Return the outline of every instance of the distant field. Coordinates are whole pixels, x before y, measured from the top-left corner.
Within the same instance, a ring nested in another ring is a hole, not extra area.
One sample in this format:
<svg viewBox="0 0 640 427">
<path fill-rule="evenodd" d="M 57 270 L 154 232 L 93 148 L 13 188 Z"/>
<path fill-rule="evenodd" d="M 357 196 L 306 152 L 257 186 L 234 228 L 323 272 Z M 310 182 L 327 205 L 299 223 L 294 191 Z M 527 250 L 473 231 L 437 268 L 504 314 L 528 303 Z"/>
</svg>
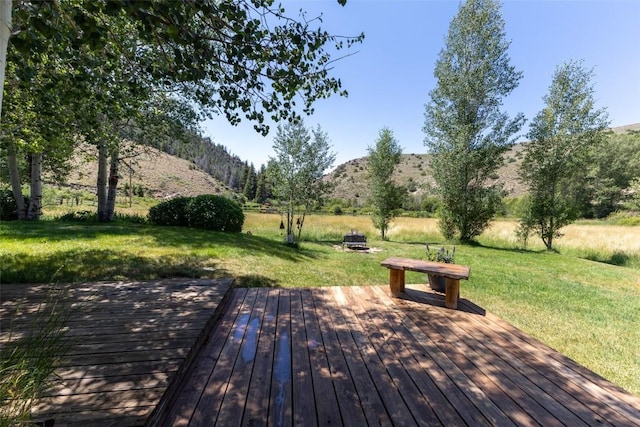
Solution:
<svg viewBox="0 0 640 427">
<path fill-rule="evenodd" d="M 640 226 L 620 226 L 601 223 L 583 223 L 579 222 L 563 228 L 563 237 L 557 239 L 555 246 L 560 253 L 565 253 L 592 260 L 640 268 Z M 328 237 L 339 239 L 348 231 L 355 229 L 373 238 L 379 233 L 373 226 L 370 218 L 366 216 L 334 216 L 310 215 L 305 223 L 303 238 L 314 239 Z M 413 218 L 399 217 L 392 222 L 388 234 L 390 241 L 433 243 L 443 242 L 436 219 L 430 218 Z M 518 223 L 516 219 L 510 220 L 496 220 L 489 229 L 479 237 L 479 243 L 483 245 L 524 249 L 523 243 L 518 241 L 515 233 Z M 280 219 L 279 215 L 263 215 L 247 214 L 245 230 L 256 229 L 268 233 L 278 229 Z M 532 251 L 541 251 L 546 248 L 539 237 L 531 236 L 525 248 Z"/>
</svg>

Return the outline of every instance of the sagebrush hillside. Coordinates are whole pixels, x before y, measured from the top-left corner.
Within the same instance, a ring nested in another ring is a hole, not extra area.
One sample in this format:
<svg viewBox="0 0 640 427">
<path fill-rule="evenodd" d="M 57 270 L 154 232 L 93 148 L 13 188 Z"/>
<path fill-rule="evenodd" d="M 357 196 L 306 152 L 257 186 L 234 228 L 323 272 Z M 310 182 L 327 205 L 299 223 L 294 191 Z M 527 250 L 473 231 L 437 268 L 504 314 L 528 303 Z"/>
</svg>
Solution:
<svg viewBox="0 0 640 427">
<path fill-rule="evenodd" d="M 367 158 L 359 158 L 347 162 L 338 166 L 326 179 L 336 184 L 330 198 L 364 202 L 367 197 L 367 174 L 366 170 Z M 434 183 L 430 173 L 430 154 L 403 154 L 399 165 L 396 169 L 394 176 L 395 182 L 408 188 L 410 194 L 419 195 L 425 194 Z M 510 196 L 520 196 L 525 190 L 517 178 L 517 172 L 522 159 L 523 144 L 517 144 L 505 154 L 505 163 L 495 176 L 495 181 L 502 183 Z"/>
<path fill-rule="evenodd" d="M 230 187 L 203 170 L 192 161 L 179 158 L 155 149 L 147 147 L 134 155 L 127 156 L 120 170 L 120 189 L 128 182 L 130 177 L 134 188 L 141 186 L 147 196 L 162 198 L 179 195 L 192 196 L 203 194 L 216 194 L 234 191 Z M 367 178 L 366 169 L 367 159 L 364 157 L 351 160 L 336 167 L 325 179 L 336 183 L 330 198 L 345 200 L 362 206 L 367 200 Z M 413 196 L 420 196 L 426 193 L 433 182 L 430 172 L 430 156 L 426 154 L 404 154 L 394 176 L 398 183 L 407 187 Z M 74 170 L 67 181 L 69 186 L 96 192 L 97 166 L 95 149 L 84 147 L 82 152 L 78 152 L 74 159 Z M 518 179 L 518 169 L 522 160 L 525 143 L 514 145 L 505 155 L 505 163 L 495 176 L 495 181 L 502 183 L 510 196 L 517 197 L 525 191 Z M 640 123 L 611 129 L 618 134 L 633 130 L 640 131 Z M 211 164 L 204 159 L 199 161 Z M 234 160 L 233 164 L 242 163 Z"/>
<path fill-rule="evenodd" d="M 165 153 L 153 148 L 145 147 L 127 155 L 121 165 L 119 175 L 119 188 L 123 188 L 130 180 L 133 188 L 141 186 L 146 196 L 158 198 L 167 198 L 177 196 L 194 196 L 202 194 L 217 194 L 231 191 L 228 187 L 199 168 L 194 163 Z M 73 161 L 75 166 L 68 180 L 68 184 L 73 188 L 87 190 L 91 192 L 96 192 L 97 166 L 95 147 L 85 147 L 76 154 Z"/>
<path fill-rule="evenodd" d="M 367 175 L 366 171 L 367 157 L 351 160 L 336 167 L 325 179 L 334 182 L 335 186 L 329 198 L 347 200 L 358 205 L 365 204 L 367 197 Z M 434 183 L 430 173 L 430 154 L 403 154 L 400 164 L 396 169 L 394 178 L 398 184 L 406 186 L 411 194 L 418 196 L 425 194 Z M 523 158 L 523 151 L 527 143 L 525 142 L 514 145 L 504 156 L 506 163 L 497 171 L 494 182 L 502 183 L 509 196 L 518 197 L 524 193 L 525 189 L 518 179 L 518 171 Z M 636 124 L 612 128 L 613 133 L 624 133 L 630 131 L 640 131 L 640 123 Z"/>
</svg>

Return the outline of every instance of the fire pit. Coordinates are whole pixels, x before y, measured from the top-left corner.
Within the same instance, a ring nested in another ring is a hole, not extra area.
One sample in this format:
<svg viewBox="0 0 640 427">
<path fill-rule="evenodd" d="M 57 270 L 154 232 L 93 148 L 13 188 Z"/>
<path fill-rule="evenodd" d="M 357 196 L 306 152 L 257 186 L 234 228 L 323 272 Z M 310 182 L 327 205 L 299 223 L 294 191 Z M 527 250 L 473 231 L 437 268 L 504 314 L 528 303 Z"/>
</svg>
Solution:
<svg viewBox="0 0 640 427">
<path fill-rule="evenodd" d="M 360 250 L 364 250 L 368 249 L 366 243 L 366 239 L 365 235 L 361 234 L 356 230 L 350 230 L 352 231 L 346 234 L 345 233 L 342 244 L 344 250 L 345 246 L 350 249 Z"/>
</svg>

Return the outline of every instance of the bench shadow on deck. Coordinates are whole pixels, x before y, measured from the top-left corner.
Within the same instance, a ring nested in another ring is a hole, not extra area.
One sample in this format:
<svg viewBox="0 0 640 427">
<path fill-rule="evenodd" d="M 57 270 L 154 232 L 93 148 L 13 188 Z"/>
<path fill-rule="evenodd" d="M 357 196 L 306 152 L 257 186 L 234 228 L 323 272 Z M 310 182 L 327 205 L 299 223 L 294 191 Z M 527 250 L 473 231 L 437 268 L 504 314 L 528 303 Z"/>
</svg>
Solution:
<svg viewBox="0 0 640 427">
<path fill-rule="evenodd" d="M 388 287 L 336 287 L 305 289 L 235 289 L 228 309 L 202 351 L 183 387 L 159 417 L 166 426 L 255 425 L 457 425 L 640 425 L 640 400 L 508 324 L 467 301 L 462 300 L 458 311 L 444 308 L 444 297 L 420 285 L 409 285 L 400 298 L 390 298 Z"/>
</svg>

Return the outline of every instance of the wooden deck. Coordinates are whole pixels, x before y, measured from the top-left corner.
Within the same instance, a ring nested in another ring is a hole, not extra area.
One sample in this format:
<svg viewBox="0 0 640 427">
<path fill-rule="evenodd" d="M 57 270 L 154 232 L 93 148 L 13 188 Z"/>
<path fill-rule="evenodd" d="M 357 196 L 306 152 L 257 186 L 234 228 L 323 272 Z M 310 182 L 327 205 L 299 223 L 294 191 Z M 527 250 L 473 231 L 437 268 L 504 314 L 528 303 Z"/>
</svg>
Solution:
<svg viewBox="0 0 640 427">
<path fill-rule="evenodd" d="M 459 310 L 444 309 L 444 296 L 431 293 L 425 286 L 409 286 L 400 298 L 390 298 L 388 286 L 380 287 L 339 287 L 295 290 L 273 289 L 235 289 L 228 309 L 202 351 L 182 389 L 159 416 L 165 426 L 293 425 L 348 426 L 380 425 L 521 426 L 640 425 L 640 398 L 629 394 L 501 320 L 461 299 Z"/>
<path fill-rule="evenodd" d="M 35 420 L 54 419 L 56 425 L 101 426 L 164 425 L 168 426 L 289 425 L 471 425 L 525 425 L 560 426 L 601 425 L 640 426 L 640 398 L 629 394 L 468 301 L 460 300 L 459 310 L 444 309 L 444 297 L 420 285 L 409 285 L 399 298 L 390 298 L 388 286 L 299 289 L 232 289 L 230 281 L 184 280 L 136 283 L 104 283 L 70 286 L 67 299 L 80 309 L 69 323 L 69 334 L 78 340 L 57 372 L 63 381 L 36 405 Z M 0 296 L 0 345 L 6 343 L 11 315 L 19 308 L 24 315 L 13 323 L 14 337 L 30 327 L 27 313 L 46 298 L 47 286 L 2 285 Z"/>
<path fill-rule="evenodd" d="M 60 378 L 59 384 L 47 393 L 47 397 L 38 401 L 34 409 L 34 420 L 54 419 L 56 427 L 68 425 L 89 426 L 127 426 L 153 424 L 156 416 L 172 398 L 172 391 L 180 389 L 180 381 L 186 377 L 198 351 L 214 328 L 229 302 L 232 292 L 232 280 L 196 280 L 185 279 L 148 282 L 120 283 L 94 283 L 64 287 L 72 315 L 68 325 L 68 333 L 74 343 L 56 373 Z M 0 345 L 5 345 L 12 329 L 14 339 L 29 329 L 32 315 L 39 303 L 46 302 L 49 286 L 9 285 L 0 286 Z M 21 313 L 12 323 L 16 309 Z"/>
</svg>

